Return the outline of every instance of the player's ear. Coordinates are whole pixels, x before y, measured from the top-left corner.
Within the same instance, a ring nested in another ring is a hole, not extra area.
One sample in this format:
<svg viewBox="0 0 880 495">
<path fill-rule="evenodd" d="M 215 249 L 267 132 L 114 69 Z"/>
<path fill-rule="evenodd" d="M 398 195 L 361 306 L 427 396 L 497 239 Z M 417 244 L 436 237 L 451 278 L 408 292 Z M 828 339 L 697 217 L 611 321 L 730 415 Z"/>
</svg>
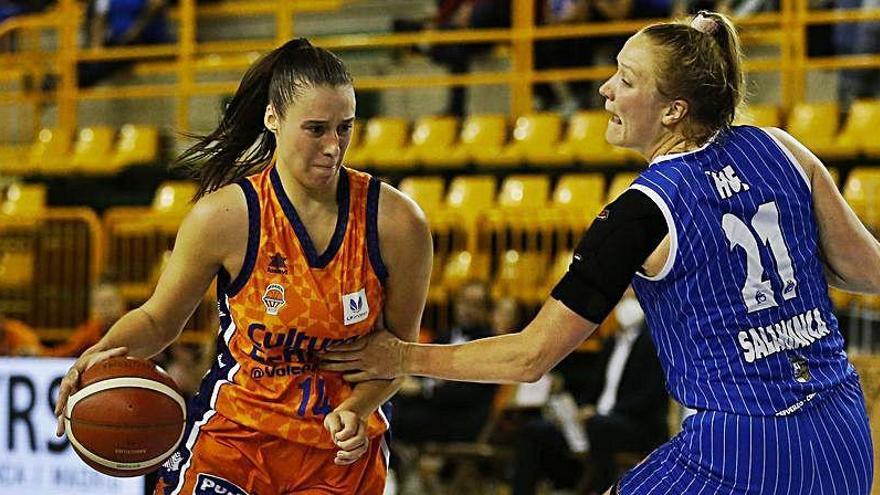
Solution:
<svg viewBox="0 0 880 495">
<path fill-rule="evenodd" d="M 271 103 L 266 106 L 266 109 L 264 115 L 264 124 L 267 129 L 274 134 L 277 133 L 278 127 L 278 120 L 279 120 Z"/>
</svg>

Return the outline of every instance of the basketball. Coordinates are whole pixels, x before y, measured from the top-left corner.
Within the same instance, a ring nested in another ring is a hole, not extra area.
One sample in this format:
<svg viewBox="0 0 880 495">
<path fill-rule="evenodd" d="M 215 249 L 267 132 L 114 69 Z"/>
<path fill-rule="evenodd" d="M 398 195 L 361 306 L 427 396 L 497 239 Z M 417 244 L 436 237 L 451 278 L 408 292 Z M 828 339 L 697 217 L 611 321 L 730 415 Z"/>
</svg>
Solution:
<svg viewBox="0 0 880 495">
<path fill-rule="evenodd" d="M 83 373 L 78 391 L 69 397 L 65 412 L 65 424 L 67 435 L 75 451 L 84 462 L 101 473 L 118 477 L 138 476 L 155 470 L 173 453 L 183 436 L 186 413 L 185 401 L 176 384 L 166 372 L 148 360 L 126 357 L 114 357 L 96 364 Z"/>
</svg>

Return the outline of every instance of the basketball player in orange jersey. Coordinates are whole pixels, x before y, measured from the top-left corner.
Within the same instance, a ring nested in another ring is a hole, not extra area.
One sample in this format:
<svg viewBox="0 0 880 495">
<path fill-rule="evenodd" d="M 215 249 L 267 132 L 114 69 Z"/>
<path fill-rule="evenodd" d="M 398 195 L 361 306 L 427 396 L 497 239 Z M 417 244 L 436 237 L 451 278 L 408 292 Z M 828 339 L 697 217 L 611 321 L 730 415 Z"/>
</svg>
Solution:
<svg viewBox="0 0 880 495">
<path fill-rule="evenodd" d="M 355 97 L 350 74 L 338 57 L 299 38 L 273 51 L 247 70 L 217 129 L 185 152 L 178 161 L 193 168 L 200 180 L 199 199 L 181 225 L 171 259 L 148 302 L 124 316 L 99 343 L 82 354 L 63 380 L 56 414 L 61 416 L 68 395 L 77 389 L 78 378 L 87 367 L 112 355 L 154 356 L 176 338 L 216 275 L 220 321 L 217 356 L 191 408 L 183 443 L 163 468 L 156 494 L 382 494 L 389 454 L 384 439 L 389 420 L 382 404 L 399 388 L 397 381 L 377 380 L 351 386 L 336 372 L 318 371 L 316 353 L 332 343 L 350 342 L 368 333 L 381 315 L 404 340 L 416 339 L 430 276 L 432 243 L 424 215 L 410 199 L 366 174 L 342 166 L 355 115 Z"/>
</svg>

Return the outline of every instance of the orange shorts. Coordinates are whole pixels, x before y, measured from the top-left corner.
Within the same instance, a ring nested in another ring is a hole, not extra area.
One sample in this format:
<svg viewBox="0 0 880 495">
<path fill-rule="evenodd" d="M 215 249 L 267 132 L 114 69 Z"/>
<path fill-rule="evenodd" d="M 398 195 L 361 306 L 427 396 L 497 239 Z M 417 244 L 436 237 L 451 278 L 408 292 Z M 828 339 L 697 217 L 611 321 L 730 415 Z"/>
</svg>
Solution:
<svg viewBox="0 0 880 495">
<path fill-rule="evenodd" d="M 189 450 L 185 442 L 164 466 L 154 495 L 214 495 L 218 494 L 239 495 L 379 495 L 383 494 L 387 470 L 386 448 L 383 437 L 371 439 L 367 453 L 353 464 L 342 466 L 334 464 L 336 450 L 317 449 L 245 428 L 215 413 L 199 430 L 195 443 Z"/>
</svg>

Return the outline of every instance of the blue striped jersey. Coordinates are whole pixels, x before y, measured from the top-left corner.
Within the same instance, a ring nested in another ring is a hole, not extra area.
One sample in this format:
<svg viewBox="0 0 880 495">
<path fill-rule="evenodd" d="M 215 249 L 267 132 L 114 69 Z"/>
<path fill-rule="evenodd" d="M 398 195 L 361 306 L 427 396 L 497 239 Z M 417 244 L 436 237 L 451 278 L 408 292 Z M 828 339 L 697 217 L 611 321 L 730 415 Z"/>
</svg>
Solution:
<svg viewBox="0 0 880 495">
<path fill-rule="evenodd" d="M 784 415 L 792 413 L 817 393 L 840 383 L 854 372 L 847 359 L 837 321 L 832 312 L 818 244 L 818 229 L 813 210 L 809 179 L 786 148 L 767 132 L 751 126 L 736 126 L 720 133 L 696 151 L 658 157 L 630 186 L 645 193 L 661 208 L 669 226 L 670 252 L 664 267 L 654 276 L 637 275 L 632 282 L 658 350 L 672 396 L 691 408 L 751 415 Z"/>
</svg>

